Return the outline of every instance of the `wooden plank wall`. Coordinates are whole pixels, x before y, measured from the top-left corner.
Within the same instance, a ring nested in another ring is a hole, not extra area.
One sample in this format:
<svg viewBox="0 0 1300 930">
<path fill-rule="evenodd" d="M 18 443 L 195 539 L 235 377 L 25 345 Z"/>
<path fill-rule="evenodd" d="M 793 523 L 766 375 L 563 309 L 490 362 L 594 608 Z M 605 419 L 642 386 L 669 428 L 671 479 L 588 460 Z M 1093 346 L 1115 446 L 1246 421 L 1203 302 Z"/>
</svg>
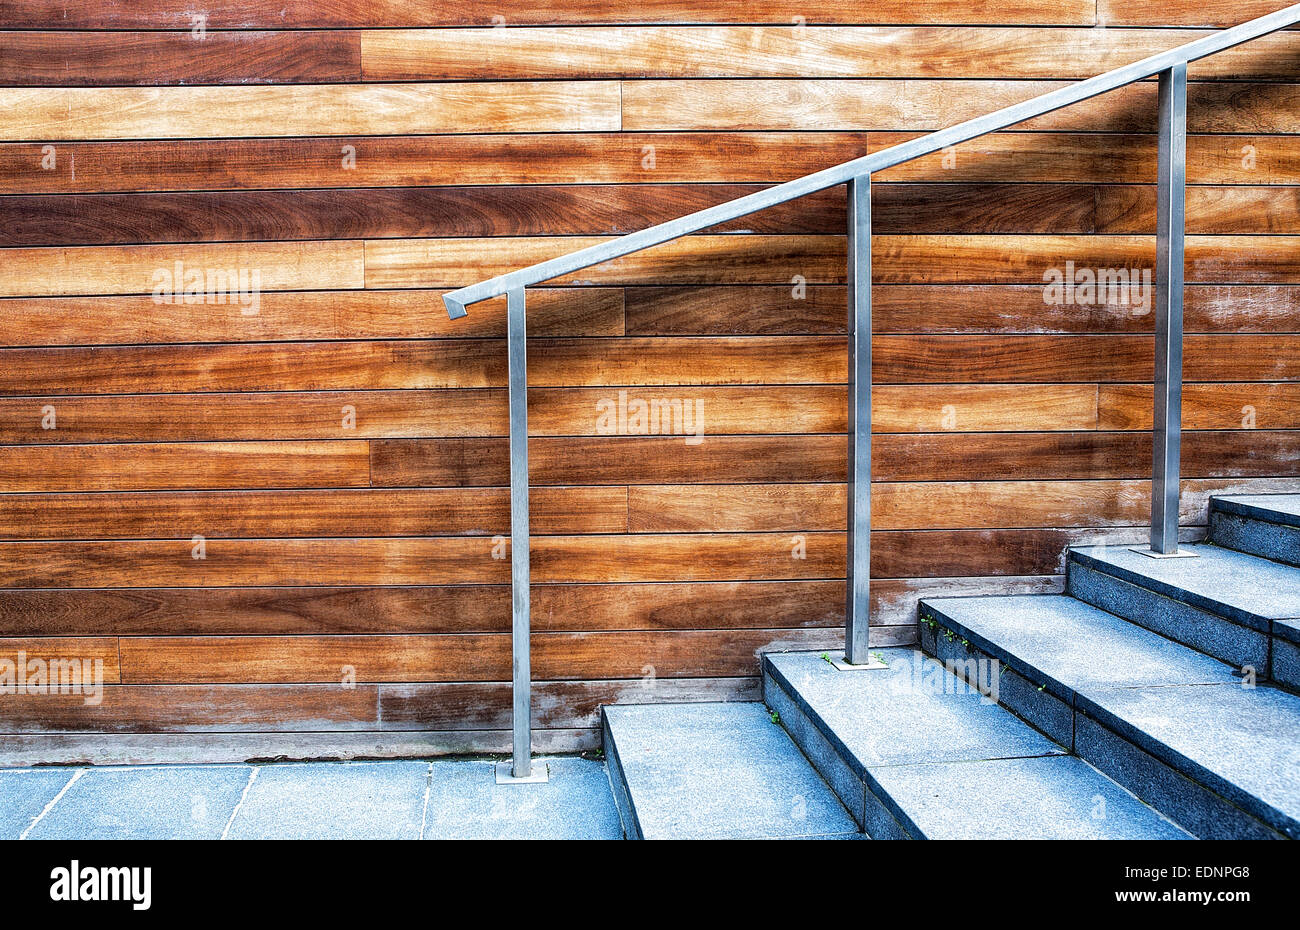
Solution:
<svg viewBox="0 0 1300 930">
<path fill-rule="evenodd" d="M 198 6 L 147 0 L 2 0 L 0 25 L 0 654 L 101 658 L 108 682 L 102 704 L 71 696 L 0 694 L 4 760 L 228 758 L 502 750 L 507 745 L 509 636 L 503 305 L 486 303 L 450 324 L 437 300 L 441 291 L 735 197 L 1139 58 L 1281 6 L 1283 0 L 883 0 L 879 3 L 710 0 L 452 3 L 441 0 L 210 0 Z M 844 563 L 845 367 L 843 195 L 839 189 L 560 281 L 529 298 L 537 742 L 545 749 L 592 747 L 602 701 L 754 698 L 759 649 L 831 647 L 841 636 Z M 875 188 L 874 642 L 911 643 L 916 599 L 925 593 L 1059 590 L 1064 546 L 1086 540 L 1139 541 L 1148 512 L 1151 314 L 1129 305 L 1045 299 L 1047 269 L 1150 268 L 1153 258 L 1155 84 L 1144 83 L 878 176 Z M 1196 534 L 1212 491 L 1300 487 L 1300 33 L 1288 31 L 1190 68 L 1184 523 Z M 617 409 L 660 398 L 683 402 L 701 436 L 621 429 Z M 245 277 L 244 302 L 203 296 L 214 271 Z"/>
</svg>

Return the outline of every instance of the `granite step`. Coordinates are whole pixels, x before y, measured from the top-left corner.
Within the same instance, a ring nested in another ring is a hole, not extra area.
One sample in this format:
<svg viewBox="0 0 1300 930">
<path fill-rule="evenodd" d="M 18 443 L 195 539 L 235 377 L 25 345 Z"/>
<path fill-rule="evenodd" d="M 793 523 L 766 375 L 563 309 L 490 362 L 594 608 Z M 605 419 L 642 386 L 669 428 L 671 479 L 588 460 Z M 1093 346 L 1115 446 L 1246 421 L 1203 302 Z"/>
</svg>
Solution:
<svg viewBox="0 0 1300 930">
<path fill-rule="evenodd" d="M 836 796 L 765 707 L 757 703 L 704 703 L 696 704 L 608 705 L 601 709 L 608 774 L 627 839 L 863 839 L 863 835 Z"/>
<path fill-rule="evenodd" d="M 764 693 L 766 702 L 868 834 L 874 839 L 971 838 L 1187 838 L 1188 834 L 1081 759 L 968 686 L 940 664 L 911 649 L 890 648 L 878 652 L 889 668 L 871 671 L 840 671 L 817 653 L 777 653 L 764 656 Z"/>
<path fill-rule="evenodd" d="M 926 599 L 921 602 L 922 646 L 961 675 L 993 659 L 1004 669 L 996 680 L 998 702 L 1055 738 L 1193 834 L 1206 838 L 1300 838 L 1300 696 L 1238 676 L 1232 667 L 1093 606 L 1060 594 Z"/>
<path fill-rule="evenodd" d="M 1295 663 L 1291 652 L 1280 650 L 1281 661 L 1274 668 L 1271 649 L 1275 638 L 1294 648 L 1300 631 L 1300 568 L 1214 545 L 1184 545 L 1196 558 L 1155 559 L 1125 547 L 1086 547 L 1071 549 L 1067 560 L 1068 594 L 1265 679 L 1275 676 L 1282 682 L 1294 684 Z"/>
<path fill-rule="evenodd" d="M 1300 566 L 1300 494 L 1273 494 L 1212 497 L 1210 503 L 1210 538 L 1215 544 L 1294 566 Z"/>
</svg>

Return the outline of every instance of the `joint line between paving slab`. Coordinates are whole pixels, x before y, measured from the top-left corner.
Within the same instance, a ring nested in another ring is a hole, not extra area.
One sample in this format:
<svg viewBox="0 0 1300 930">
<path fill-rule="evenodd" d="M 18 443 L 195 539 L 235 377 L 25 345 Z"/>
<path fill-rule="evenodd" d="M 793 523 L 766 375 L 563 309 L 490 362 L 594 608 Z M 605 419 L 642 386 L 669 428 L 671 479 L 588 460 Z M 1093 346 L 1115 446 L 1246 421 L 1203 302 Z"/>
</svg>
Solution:
<svg viewBox="0 0 1300 930">
<path fill-rule="evenodd" d="M 48 803 L 19 836 L 19 840 L 26 840 L 33 829 L 52 809 L 78 779 L 85 773 L 86 769 L 82 768 L 77 770 L 56 795 Z"/>
<path fill-rule="evenodd" d="M 427 823 L 427 812 L 430 798 L 433 764 L 431 760 L 426 775 L 426 784 L 422 814 L 422 819 L 419 837 L 422 841 L 424 837 Z"/>
<path fill-rule="evenodd" d="M 250 770 L 250 775 L 249 779 L 222 832 L 220 839 L 227 840 L 229 832 L 237 815 L 242 807 L 255 780 L 259 769 L 254 765 Z"/>
</svg>

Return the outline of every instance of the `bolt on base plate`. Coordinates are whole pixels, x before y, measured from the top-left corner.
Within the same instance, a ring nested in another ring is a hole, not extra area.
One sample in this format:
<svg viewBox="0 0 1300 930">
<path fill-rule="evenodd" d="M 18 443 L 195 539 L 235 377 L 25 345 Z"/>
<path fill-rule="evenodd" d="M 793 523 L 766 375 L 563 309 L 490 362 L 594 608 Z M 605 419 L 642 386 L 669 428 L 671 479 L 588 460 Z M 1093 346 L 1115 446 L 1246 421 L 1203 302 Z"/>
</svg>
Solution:
<svg viewBox="0 0 1300 930">
<path fill-rule="evenodd" d="M 867 663 L 861 664 L 854 664 L 848 663 L 844 652 L 830 653 L 829 663 L 840 671 L 858 671 L 887 669 L 888 665 L 877 658 L 873 655 Z"/>
<path fill-rule="evenodd" d="M 525 777 L 515 777 L 513 770 L 513 761 L 507 760 L 497 763 L 495 771 L 497 785 L 542 784 L 549 782 L 549 767 L 545 762 L 534 761 L 529 775 Z"/>
</svg>

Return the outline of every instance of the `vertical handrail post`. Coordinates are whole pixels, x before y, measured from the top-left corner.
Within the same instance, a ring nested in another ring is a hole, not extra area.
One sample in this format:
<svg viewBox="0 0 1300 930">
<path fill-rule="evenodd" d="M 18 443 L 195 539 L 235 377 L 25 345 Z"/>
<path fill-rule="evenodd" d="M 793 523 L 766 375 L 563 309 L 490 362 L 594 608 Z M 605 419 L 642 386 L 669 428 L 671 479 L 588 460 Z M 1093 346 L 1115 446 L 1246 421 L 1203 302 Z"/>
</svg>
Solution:
<svg viewBox="0 0 1300 930">
<path fill-rule="evenodd" d="M 512 626 L 512 761 L 498 766 L 496 779 L 501 783 L 546 781 L 546 766 L 534 774 L 531 757 L 530 576 L 528 435 L 525 290 L 520 287 L 507 293 L 507 327 L 511 549 Z"/>
<path fill-rule="evenodd" d="M 1185 63 L 1173 66 L 1159 75 L 1157 234 L 1155 281 L 1155 353 L 1152 498 L 1150 548 L 1152 555 L 1176 555 L 1178 550 L 1183 332 L 1187 68 Z"/>
<path fill-rule="evenodd" d="M 870 530 L 871 425 L 871 182 L 869 173 L 847 183 L 848 220 L 847 231 L 848 376 L 847 586 L 845 662 L 851 665 L 869 664 Z"/>
</svg>

